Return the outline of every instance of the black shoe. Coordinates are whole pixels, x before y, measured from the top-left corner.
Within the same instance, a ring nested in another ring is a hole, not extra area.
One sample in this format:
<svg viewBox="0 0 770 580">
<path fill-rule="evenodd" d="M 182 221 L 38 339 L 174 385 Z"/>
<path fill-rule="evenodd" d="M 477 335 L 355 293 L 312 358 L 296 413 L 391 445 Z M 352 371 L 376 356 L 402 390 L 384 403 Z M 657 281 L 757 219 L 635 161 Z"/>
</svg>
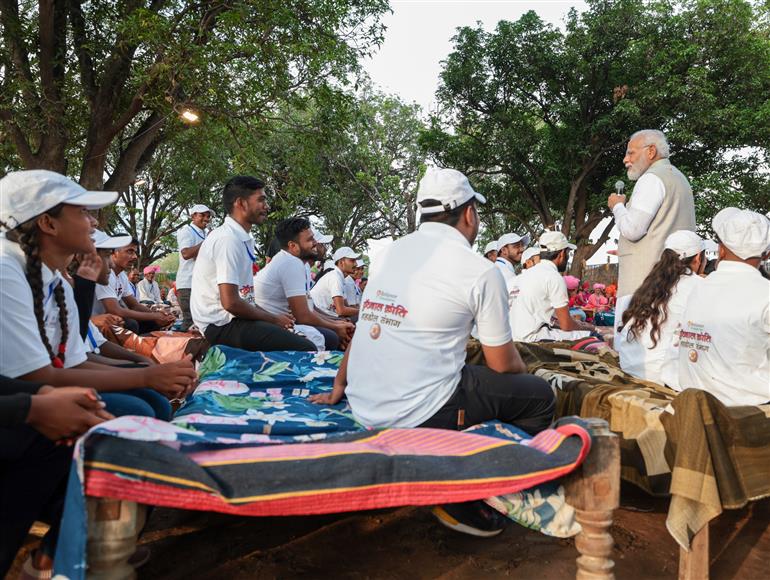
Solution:
<svg viewBox="0 0 770 580">
<path fill-rule="evenodd" d="M 499 512 L 480 500 L 453 504 L 434 507 L 432 512 L 441 524 L 456 531 L 479 537 L 491 537 L 500 534 L 507 525 L 509 520 Z"/>
</svg>

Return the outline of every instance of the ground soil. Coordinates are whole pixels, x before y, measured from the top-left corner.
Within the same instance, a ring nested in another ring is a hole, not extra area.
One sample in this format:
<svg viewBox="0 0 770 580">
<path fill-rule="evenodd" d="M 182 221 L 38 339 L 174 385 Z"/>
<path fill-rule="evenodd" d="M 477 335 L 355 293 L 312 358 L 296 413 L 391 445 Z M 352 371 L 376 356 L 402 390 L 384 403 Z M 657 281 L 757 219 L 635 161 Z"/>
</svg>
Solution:
<svg viewBox="0 0 770 580">
<path fill-rule="evenodd" d="M 248 518 L 156 508 L 140 542 L 152 550 L 152 560 L 139 571 L 139 580 L 206 579 L 243 580 L 257 578 L 383 578 L 388 579 L 419 578 L 471 579 L 506 577 L 543 580 L 574 578 L 576 551 L 572 540 L 549 538 L 513 524 L 495 539 L 477 539 L 442 528 L 425 508 L 408 508 L 392 510 L 312 517 Z M 615 572 L 618 579 L 676 579 L 679 549 L 664 527 L 668 500 L 650 498 L 630 486 L 623 486 L 622 507 L 616 511 L 613 525 Z M 770 577 L 770 499 L 726 512 L 711 525 L 711 579 L 761 579 Z"/>
</svg>

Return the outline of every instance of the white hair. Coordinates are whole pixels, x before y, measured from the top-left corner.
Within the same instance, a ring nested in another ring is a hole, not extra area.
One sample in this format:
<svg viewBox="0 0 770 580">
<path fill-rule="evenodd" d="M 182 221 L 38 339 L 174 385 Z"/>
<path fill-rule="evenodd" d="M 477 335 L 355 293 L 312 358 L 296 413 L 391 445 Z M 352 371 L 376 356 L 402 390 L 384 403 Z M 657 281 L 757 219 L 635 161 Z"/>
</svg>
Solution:
<svg viewBox="0 0 770 580">
<path fill-rule="evenodd" d="M 644 129 L 636 132 L 630 137 L 629 142 L 637 138 L 642 138 L 645 146 L 650 145 L 654 145 L 659 156 L 663 158 L 668 158 L 670 155 L 670 147 L 665 135 L 662 131 L 651 129 Z"/>
</svg>

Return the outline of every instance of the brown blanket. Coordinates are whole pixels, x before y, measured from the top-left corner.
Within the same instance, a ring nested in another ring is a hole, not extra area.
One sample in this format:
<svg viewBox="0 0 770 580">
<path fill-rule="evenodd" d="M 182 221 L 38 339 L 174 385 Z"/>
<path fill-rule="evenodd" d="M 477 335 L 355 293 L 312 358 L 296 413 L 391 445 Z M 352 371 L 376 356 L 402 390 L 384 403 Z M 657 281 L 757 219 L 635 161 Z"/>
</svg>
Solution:
<svg viewBox="0 0 770 580">
<path fill-rule="evenodd" d="M 571 350 L 574 343 L 518 343 L 518 348 L 530 371 L 544 378 L 558 390 L 558 416 L 572 415 L 601 417 L 608 421 L 612 430 L 621 435 L 621 477 L 655 495 L 672 495 L 667 521 L 668 530 L 680 545 L 688 549 L 693 535 L 725 509 L 741 508 L 749 501 L 770 496 L 770 405 L 755 407 L 726 407 L 707 392 L 690 388 L 679 394 L 657 384 L 636 379 L 622 372 L 615 352 L 605 347 L 595 354 Z M 472 341 L 468 348 L 468 363 L 483 364 L 479 343 Z"/>
</svg>

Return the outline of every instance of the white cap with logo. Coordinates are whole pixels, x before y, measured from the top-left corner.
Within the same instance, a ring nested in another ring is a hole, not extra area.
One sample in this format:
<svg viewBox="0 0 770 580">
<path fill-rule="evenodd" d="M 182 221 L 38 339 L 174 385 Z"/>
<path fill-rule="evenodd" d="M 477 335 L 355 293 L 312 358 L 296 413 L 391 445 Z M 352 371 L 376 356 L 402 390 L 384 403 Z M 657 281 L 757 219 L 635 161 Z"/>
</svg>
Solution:
<svg viewBox="0 0 770 580">
<path fill-rule="evenodd" d="M 190 209 L 190 213 L 191 215 L 195 213 L 210 213 L 213 217 L 214 213 L 214 212 L 204 204 L 196 204 Z"/>
<path fill-rule="evenodd" d="M 323 234 L 313 226 L 311 226 L 311 230 L 314 238 L 317 243 L 326 244 L 331 243 L 333 239 L 333 235 L 325 235 Z"/>
<path fill-rule="evenodd" d="M 500 237 L 497 243 L 498 250 L 509 244 L 516 244 L 521 243 L 525 246 L 529 245 L 530 239 L 529 235 L 521 236 L 515 233 L 507 233 Z"/>
<path fill-rule="evenodd" d="M 95 230 L 91 237 L 94 242 L 96 249 L 117 249 L 127 247 L 132 241 L 132 237 L 129 235 L 115 236 L 111 236 L 100 230 Z"/>
<path fill-rule="evenodd" d="M 576 245 L 570 243 L 564 234 L 559 231 L 545 231 L 540 237 L 538 241 L 541 250 L 549 252 L 556 252 L 568 248 L 573 250 L 576 249 Z"/>
<path fill-rule="evenodd" d="M 756 212 L 729 207 L 722 210 L 713 218 L 712 226 L 722 244 L 742 259 L 757 258 L 770 249 L 770 219 Z"/>
<path fill-rule="evenodd" d="M 473 190 L 466 176 L 457 170 L 429 167 L 419 183 L 416 201 L 422 214 L 440 213 L 452 210 L 474 198 L 480 203 L 486 203 L 486 198 L 482 195 Z M 438 205 L 422 205 L 429 200 L 438 201 Z"/>
<path fill-rule="evenodd" d="M 46 170 L 28 170 L 9 173 L 0 180 L 0 219 L 6 227 L 12 229 L 42 214 L 60 204 L 83 206 L 90 210 L 100 209 L 114 203 L 118 197 L 118 192 L 96 191 L 88 191 L 80 185 L 61 174 Z"/>
<path fill-rule="evenodd" d="M 344 258 L 357 259 L 360 255 L 356 253 L 349 247 L 341 247 L 334 252 L 332 256 L 333 263 L 335 263 Z"/>
<path fill-rule="evenodd" d="M 485 255 L 493 251 L 497 251 L 498 247 L 497 241 L 495 240 L 494 240 L 487 243 L 484 250 L 484 255 Z"/>
<path fill-rule="evenodd" d="M 702 252 L 705 248 L 704 241 L 695 232 L 687 230 L 678 230 L 669 235 L 664 242 L 664 248 L 672 250 L 682 259 L 692 257 Z"/>
</svg>

